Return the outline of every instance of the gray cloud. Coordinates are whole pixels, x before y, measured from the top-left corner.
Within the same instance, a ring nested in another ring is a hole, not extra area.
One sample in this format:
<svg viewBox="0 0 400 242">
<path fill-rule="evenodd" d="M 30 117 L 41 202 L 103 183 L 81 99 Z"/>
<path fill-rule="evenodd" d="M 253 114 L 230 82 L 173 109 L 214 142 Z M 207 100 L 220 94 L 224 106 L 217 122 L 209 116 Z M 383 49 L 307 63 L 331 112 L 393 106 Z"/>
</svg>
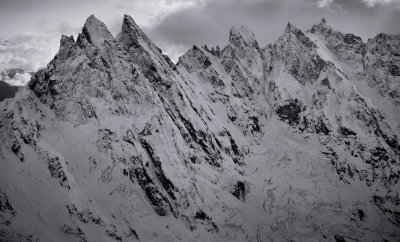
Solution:
<svg viewBox="0 0 400 242">
<path fill-rule="evenodd" d="M 5 39 L 0 39 L 0 73 L 3 73 L 11 69 L 21 69 L 26 73 L 21 73 L 11 77 L 0 75 L 0 80 L 7 82 L 11 85 L 19 85 L 17 86 L 25 85 L 29 81 L 30 75 L 28 72 L 36 71 L 41 67 L 45 66 L 51 59 L 57 51 L 59 40 L 59 35 L 57 34 L 26 33 L 26 34 L 15 36 L 13 38 Z"/>
<path fill-rule="evenodd" d="M 270 0 L 266 1 L 256 0 L 247 1 L 235 0 L 221 0 L 217 1 L 208 1 L 201 7 L 196 7 L 174 12 L 160 19 L 156 25 L 144 28 L 150 37 L 175 60 L 182 53 L 178 52 L 188 48 L 193 44 L 226 45 L 229 30 L 232 25 L 246 25 L 251 28 L 262 46 L 275 41 L 282 33 L 286 23 L 290 22 L 302 29 L 309 29 L 313 24 L 317 24 L 322 17 L 326 17 L 329 24 L 335 28 L 344 32 L 350 32 L 359 35 L 365 40 L 381 32 L 394 33 L 400 33 L 399 25 L 400 17 L 398 9 L 390 7 L 397 1 L 384 0 L 380 1 L 356 0 L 301 0 L 297 1 L 283 0 Z"/>
<path fill-rule="evenodd" d="M 3 81 L 7 83 L 12 86 L 25 86 L 29 81 L 31 77 L 30 73 L 21 73 L 23 74 L 17 73 L 16 75 L 11 78 L 7 76 L 3 77 L 0 78 L 0 81 Z"/>
<path fill-rule="evenodd" d="M 58 40 L 59 36 L 46 34 L 30 33 L 32 34 L 27 34 L 19 35 L 9 39 L 0 39 L 0 72 L 6 69 L 15 68 L 20 68 L 26 71 L 35 71 L 39 68 L 45 65 L 49 60 L 57 51 L 59 41 Z"/>
<path fill-rule="evenodd" d="M 328 9 L 337 8 L 340 10 L 345 10 L 345 8 L 341 8 L 342 5 L 346 5 L 348 4 L 352 5 L 357 4 L 358 6 L 363 5 L 370 8 L 379 7 L 394 7 L 398 9 L 396 10 L 400 10 L 400 0 L 346 0 L 317 0 L 317 6 L 320 8 L 324 8 Z"/>
<path fill-rule="evenodd" d="M 398 0 L 362 0 L 362 2 L 366 4 L 369 7 L 375 7 L 376 5 L 393 6 L 399 7 L 400 5 L 400 1 Z"/>
</svg>

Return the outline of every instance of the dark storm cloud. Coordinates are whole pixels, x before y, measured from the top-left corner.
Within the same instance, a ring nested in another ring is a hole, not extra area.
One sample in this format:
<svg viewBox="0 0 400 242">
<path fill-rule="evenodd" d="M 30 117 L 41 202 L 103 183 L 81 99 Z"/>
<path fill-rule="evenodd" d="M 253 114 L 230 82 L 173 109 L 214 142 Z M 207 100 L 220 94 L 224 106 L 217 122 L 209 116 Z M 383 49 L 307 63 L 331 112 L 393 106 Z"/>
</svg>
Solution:
<svg viewBox="0 0 400 242">
<path fill-rule="evenodd" d="M 360 35 L 365 40 L 381 32 L 394 33 L 400 33 L 399 25 L 400 21 L 400 15 L 395 1 L 386 1 L 388 4 L 379 4 L 380 1 L 372 7 L 366 4 L 372 1 L 354 0 L 318 1 L 308 0 L 291 1 L 287 0 L 270 0 L 266 1 L 256 0 L 245 1 L 239 0 L 222 0 L 218 1 L 208 1 L 201 7 L 191 8 L 174 12 L 164 17 L 155 25 L 145 29 L 153 40 L 164 49 L 175 47 L 178 52 L 188 48 L 193 44 L 226 45 L 229 30 L 232 25 L 238 26 L 245 25 L 251 28 L 262 46 L 274 42 L 282 33 L 288 21 L 300 28 L 305 30 L 318 23 L 322 17 L 326 17 L 329 24 L 335 28 L 344 32 L 350 32 Z M 171 53 L 176 57 L 179 53 Z"/>
</svg>

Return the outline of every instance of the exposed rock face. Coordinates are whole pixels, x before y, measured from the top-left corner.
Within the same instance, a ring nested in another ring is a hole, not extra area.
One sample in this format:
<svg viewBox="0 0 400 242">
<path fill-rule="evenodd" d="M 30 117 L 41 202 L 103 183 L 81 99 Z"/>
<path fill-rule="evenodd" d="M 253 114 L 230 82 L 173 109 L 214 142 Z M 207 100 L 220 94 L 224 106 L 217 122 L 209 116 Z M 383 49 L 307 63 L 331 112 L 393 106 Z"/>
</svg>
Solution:
<svg viewBox="0 0 400 242">
<path fill-rule="evenodd" d="M 364 96 L 371 100 L 374 104 L 386 117 L 387 121 L 397 135 L 400 135 L 400 123 L 398 117 L 391 114 L 400 112 L 399 97 L 399 78 L 397 70 L 400 65 L 399 42 L 399 35 L 380 34 L 364 43 L 361 38 L 352 34 L 344 34 L 331 28 L 323 20 L 319 25 L 314 25 L 308 33 L 309 37 L 315 41 L 319 46 L 319 54 L 326 57 L 332 63 L 350 80 Z"/>
<path fill-rule="evenodd" d="M 383 108 L 381 100 L 391 103 L 393 109 L 398 108 L 394 91 L 398 73 L 398 36 L 381 35 L 364 43 L 356 36 L 335 31 L 323 21 L 306 33 L 289 24 L 276 42 L 261 49 L 252 32 L 247 27 L 231 28 L 227 46 L 221 50 L 195 46 L 182 56 L 177 64 L 173 64 L 136 24 L 132 18 L 125 15 L 120 33 L 114 38 L 105 25 L 93 16 L 89 17 L 76 41 L 72 37 L 62 36 L 59 51 L 47 67 L 36 72 L 27 88 L 22 89 L 14 99 L 0 103 L 0 140 L 2 144 L 0 151 L 0 240 L 39 240 L 116 241 L 168 241 L 185 240 L 203 241 L 286 240 L 399 240 L 400 145 L 395 120 L 399 120 L 399 114 Z M 391 87 L 382 92 L 383 82 Z M 374 92 L 381 97 L 372 99 Z"/>
<path fill-rule="evenodd" d="M 400 102 L 400 35 L 395 35 L 380 34 L 373 38 L 368 40 L 367 45 L 367 51 L 365 57 L 365 68 L 367 81 L 370 86 L 378 88 L 379 92 L 383 95 L 388 96 L 399 106 Z"/>
<path fill-rule="evenodd" d="M 321 36 L 327 49 L 331 50 L 338 59 L 343 62 L 347 64 L 351 68 L 346 68 L 345 72 L 349 71 L 355 73 L 363 72 L 364 57 L 366 52 L 366 45 L 361 38 L 352 34 L 344 34 L 340 32 L 335 30 L 326 24 L 326 21 L 321 21 L 320 24 L 313 26 L 310 31 L 313 34 Z"/>
</svg>

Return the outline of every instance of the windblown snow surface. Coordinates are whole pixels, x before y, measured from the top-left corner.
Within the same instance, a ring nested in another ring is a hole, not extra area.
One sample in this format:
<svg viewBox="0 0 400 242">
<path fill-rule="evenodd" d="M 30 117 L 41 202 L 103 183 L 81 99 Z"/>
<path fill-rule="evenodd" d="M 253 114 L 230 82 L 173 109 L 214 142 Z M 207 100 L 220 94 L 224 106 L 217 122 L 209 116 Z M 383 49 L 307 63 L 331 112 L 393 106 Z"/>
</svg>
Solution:
<svg viewBox="0 0 400 242">
<path fill-rule="evenodd" d="M 115 38 L 103 23 L 93 16 L 89 17 L 77 39 L 62 35 L 58 53 L 48 65 L 34 74 L 27 87 L 20 90 L 14 98 L 0 102 L 0 241 L 400 241 L 400 163 L 399 159 L 400 107 L 400 36 L 380 34 L 364 43 L 359 37 L 337 31 L 328 26 L 325 20 L 304 32 L 289 24 L 275 43 L 260 47 L 253 33 L 246 27 L 232 27 L 227 45 L 220 49 L 195 46 L 182 56 L 176 64 L 172 63 L 135 23 L 131 17 L 126 15 L 120 32 Z"/>
</svg>

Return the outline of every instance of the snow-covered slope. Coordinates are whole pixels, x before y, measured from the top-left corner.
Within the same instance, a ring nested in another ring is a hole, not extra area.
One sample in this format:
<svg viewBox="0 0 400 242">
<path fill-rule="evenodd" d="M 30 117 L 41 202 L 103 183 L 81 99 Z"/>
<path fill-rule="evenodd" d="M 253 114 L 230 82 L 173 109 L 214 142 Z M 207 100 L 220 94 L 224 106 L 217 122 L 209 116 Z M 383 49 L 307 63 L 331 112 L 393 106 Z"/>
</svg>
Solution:
<svg viewBox="0 0 400 242">
<path fill-rule="evenodd" d="M 261 48 L 248 27 L 234 27 L 230 30 L 228 44 L 221 50 L 195 46 L 182 56 L 176 65 L 147 37 L 130 16 L 125 15 L 120 33 L 115 38 L 103 23 L 93 16 L 89 17 L 76 41 L 72 37 L 62 36 L 59 51 L 51 62 L 33 76 L 27 88 L 20 90 L 16 97 L 0 103 L 0 142 L 0 239 L 8 241 L 29 240 L 52 241 L 261 241 L 275 240 L 314 241 L 384 240 L 395 241 L 400 239 L 400 181 L 398 123 L 399 115 L 395 93 L 397 61 L 398 36 L 379 36 L 365 44 L 355 36 L 345 35 L 327 26 L 325 20 L 305 33 L 289 24 L 276 42 Z M 390 83 L 390 91 L 382 92 L 383 83 Z M 380 68 L 379 74 L 370 70 Z"/>
</svg>

